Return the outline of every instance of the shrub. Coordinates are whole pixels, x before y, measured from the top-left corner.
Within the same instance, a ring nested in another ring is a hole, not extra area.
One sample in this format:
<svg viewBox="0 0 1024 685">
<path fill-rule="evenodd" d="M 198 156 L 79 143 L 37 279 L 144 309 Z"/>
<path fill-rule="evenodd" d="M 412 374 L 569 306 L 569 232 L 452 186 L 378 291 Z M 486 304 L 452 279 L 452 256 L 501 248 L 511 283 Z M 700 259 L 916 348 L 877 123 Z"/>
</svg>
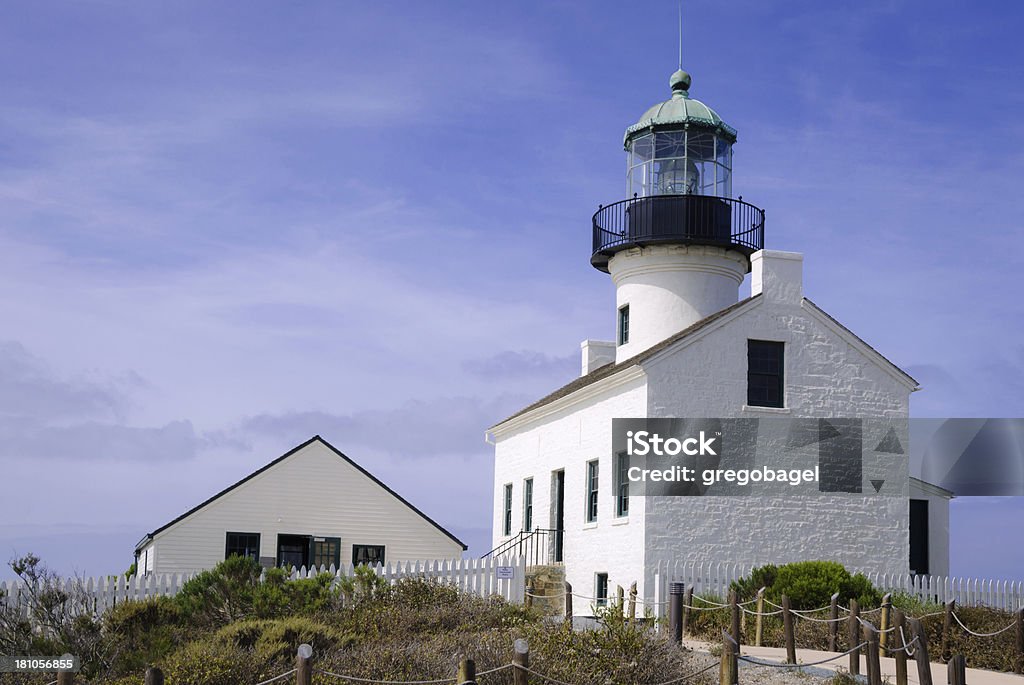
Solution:
<svg viewBox="0 0 1024 685">
<path fill-rule="evenodd" d="M 174 650 L 188 632 L 182 621 L 181 611 L 177 602 L 171 597 L 157 597 L 141 601 L 129 601 L 118 604 L 110 609 L 103 617 L 103 628 L 108 650 L 118 655 L 116 673 L 126 673 L 141 669 L 147 665 L 158 661 Z"/>
<path fill-rule="evenodd" d="M 840 563 L 829 561 L 804 561 L 787 564 L 777 567 L 770 565 L 754 569 L 749 577 L 732 584 L 742 601 L 752 599 L 760 587 L 766 587 L 766 598 L 779 604 L 783 595 L 789 596 L 793 609 L 812 609 L 828 605 L 832 594 L 839 592 L 839 603 L 848 603 L 850 599 L 857 599 L 861 606 L 874 606 L 880 602 L 880 594 L 863 574 L 851 575 Z"/>
<path fill-rule="evenodd" d="M 260 618 L 272 618 L 291 615 L 314 615 L 331 608 L 339 593 L 331 588 L 335 577 L 330 573 L 321 573 L 313 578 L 290 580 L 285 569 L 268 569 L 263 580 L 253 591 L 253 615 Z"/>
<path fill-rule="evenodd" d="M 175 598 L 184 616 L 193 623 L 201 625 L 222 625 L 251 616 L 253 609 L 254 597 L 263 569 L 257 561 L 247 557 L 232 556 L 210 570 L 201 573 L 185 583 Z"/>
</svg>

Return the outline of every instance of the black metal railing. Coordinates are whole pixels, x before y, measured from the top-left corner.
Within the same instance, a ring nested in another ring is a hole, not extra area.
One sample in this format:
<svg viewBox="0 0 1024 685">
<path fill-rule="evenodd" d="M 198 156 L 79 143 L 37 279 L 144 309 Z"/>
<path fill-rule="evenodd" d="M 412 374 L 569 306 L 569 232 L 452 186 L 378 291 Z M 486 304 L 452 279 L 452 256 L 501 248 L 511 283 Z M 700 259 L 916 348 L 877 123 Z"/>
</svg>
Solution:
<svg viewBox="0 0 1024 685">
<path fill-rule="evenodd" d="M 702 244 L 732 248 L 748 255 L 764 247 L 764 210 L 738 199 L 698 195 L 686 195 L 661 195 L 632 198 L 601 207 L 593 216 L 593 249 L 591 262 L 596 267 L 607 272 L 607 264 L 614 253 L 630 247 L 662 243 Z"/>
<path fill-rule="evenodd" d="M 559 554 L 563 530 L 538 528 L 530 531 L 521 531 L 517 534 L 485 554 L 482 558 L 509 556 L 511 555 L 525 557 L 527 565 L 547 564 L 560 561 Z"/>
</svg>

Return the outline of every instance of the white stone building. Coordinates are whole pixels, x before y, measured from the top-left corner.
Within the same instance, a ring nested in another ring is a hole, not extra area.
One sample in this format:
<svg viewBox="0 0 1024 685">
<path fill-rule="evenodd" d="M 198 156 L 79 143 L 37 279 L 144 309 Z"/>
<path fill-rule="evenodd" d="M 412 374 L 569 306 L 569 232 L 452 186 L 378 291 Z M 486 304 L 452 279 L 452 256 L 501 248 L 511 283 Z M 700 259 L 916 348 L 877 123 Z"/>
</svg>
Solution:
<svg viewBox="0 0 1024 685">
<path fill-rule="evenodd" d="M 210 568 L 234 554 L 256 558 L 266 567 L 289 565 L 300 567 L 460 558 L 466 545 L 322 438 L 316 436 L 142 538 L 135 548 L 138 573 L 189 573 Z"/>
<path fill-rule="evenodd" d="M 907 419 L 916 381 L 803 295 L 802 254 L 763 249 L 764 212 L 732 196 L 732 146 L 737 134 L 713 110 L 689 96 L 690 76 L 681 70 L 671 76 L 672 98 L 649 109 L 626 133 L 628 200 L 604 207 L 594 216 L 593 266 L 610 274 L 616 287 L 617 341 L 583 341 L 581 377 L 489 429 L 495 448 L 493 547 L 524 539 L 542 547 L 541 560 L 564 563 L 567 579 L 578 592 L 598 597 L 610 587 L 638 582 L 641 597 L 653 596 L 652 568 L 660 561 L 721 561 L 760 564 L 816 559 L 833 559 L 853 568 L 890 572 L 948 574 L 948 491 L 910 479 L 910 498 L 833 494 L 810 497 L 630 497 L 624 467 L 612 449 L 612 418 L 855 417 Z M 746 273 L 751 273 L 751 296 L 740 299 L 739 289 Z"/>
</svg>

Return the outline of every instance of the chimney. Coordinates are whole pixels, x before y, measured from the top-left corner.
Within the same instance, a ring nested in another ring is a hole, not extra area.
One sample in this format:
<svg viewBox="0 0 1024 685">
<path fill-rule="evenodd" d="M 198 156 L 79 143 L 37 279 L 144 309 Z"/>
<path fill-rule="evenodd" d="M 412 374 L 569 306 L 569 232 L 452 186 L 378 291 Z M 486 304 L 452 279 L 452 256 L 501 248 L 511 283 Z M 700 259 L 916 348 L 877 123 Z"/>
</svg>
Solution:
<svg viewBox="0 0 1024 685">
<path fill-rule="evenodd" d="M 591 372 L 599 368 L 614 362 L 616 354 L 616 346 L 614 342 L 592 340 L 588 339 L 581 342 L 582 358 L 581 376 L 585 376 Z"/>
<path fill-rule="evenodd" d="M 751 255 L 751 296 L 760 295 L 774 302 L 795 304 L 799 305 L 803 298 L 802 285 L 802 267 L 803 257 L 801 253 L 770 250 L 761 250 Z"/>
</svg>

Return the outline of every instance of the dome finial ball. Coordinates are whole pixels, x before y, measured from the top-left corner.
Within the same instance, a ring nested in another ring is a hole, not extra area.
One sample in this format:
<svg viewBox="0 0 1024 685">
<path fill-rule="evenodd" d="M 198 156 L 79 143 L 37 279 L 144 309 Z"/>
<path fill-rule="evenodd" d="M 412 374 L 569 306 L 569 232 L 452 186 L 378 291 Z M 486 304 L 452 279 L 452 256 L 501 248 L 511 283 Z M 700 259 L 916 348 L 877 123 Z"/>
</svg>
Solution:
<svg viewBox="0 0 1024 685">
<path fill-rule="evenodd" d="M 681 69 L 673 73 L 670 79 L 670 86 L 673 91 L 688 91 L 692 81 L 690 74 Z"/>
</svg>

